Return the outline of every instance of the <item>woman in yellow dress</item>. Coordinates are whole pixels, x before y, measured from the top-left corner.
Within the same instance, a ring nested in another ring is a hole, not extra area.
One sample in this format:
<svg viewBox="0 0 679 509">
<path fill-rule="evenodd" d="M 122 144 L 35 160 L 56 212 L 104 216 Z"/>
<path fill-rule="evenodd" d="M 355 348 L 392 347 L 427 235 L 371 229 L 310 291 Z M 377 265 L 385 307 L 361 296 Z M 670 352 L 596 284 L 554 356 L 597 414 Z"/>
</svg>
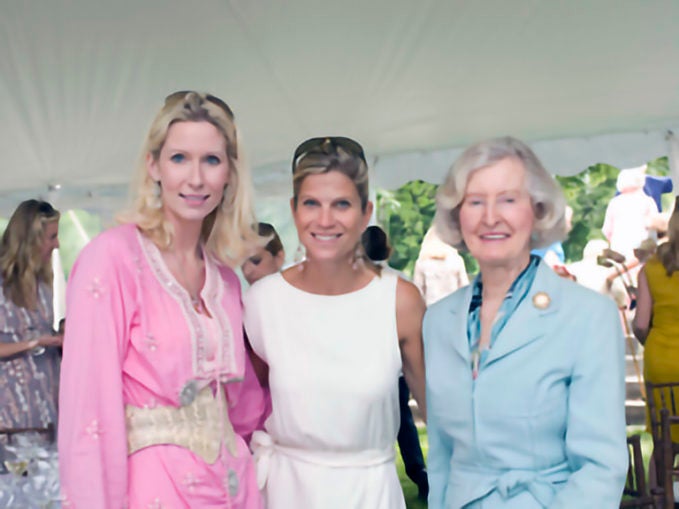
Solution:
<svg viewBox="0 0 679 509">
<path fill-rule="evenodd" d="M 679 298 L 679 198 L 676 199 L 674 210 L 668 224 L 668 241 L 658 247 L 656 255 L 649 259 L 639 274 L 636 313 L 633 322 L 634 334 L 641 343 L 645 345 L 644 358 L 644 377 L 647 382 L 658 383 L 679 382 Z M 672 440 L 679 442 L 679 429 L 673 429 Z"/>
</svg>

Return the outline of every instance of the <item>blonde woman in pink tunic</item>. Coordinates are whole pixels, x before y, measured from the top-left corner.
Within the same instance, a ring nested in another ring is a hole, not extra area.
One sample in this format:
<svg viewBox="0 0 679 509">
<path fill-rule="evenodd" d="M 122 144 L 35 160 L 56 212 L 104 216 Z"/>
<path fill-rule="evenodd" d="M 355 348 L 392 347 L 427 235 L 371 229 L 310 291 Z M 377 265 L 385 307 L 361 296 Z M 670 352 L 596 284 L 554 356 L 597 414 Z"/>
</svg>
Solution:
<svg viewBox="0 0 679 509">
<path fill-rule="evenodd" d="M 243 347 L 239 281 L 230 267 L 240 263 L 259 241 L 251 212 L 249 175 L 241 162 L 233 114 L 226 104 L 214 96 L 193 92 L 178 92 L 167 97 L 148 134 L 139 171 L 136 203 L 123 225 L 104 232 L 83 250 L 72 270 L 67 293 L 69 314 L 60 390 L 59 454 L 64 507 L 80 509 L 161 508 L 262 508 L 250 453 L 241 435 L 251 433 L 266 404 Z"/>
</svg>

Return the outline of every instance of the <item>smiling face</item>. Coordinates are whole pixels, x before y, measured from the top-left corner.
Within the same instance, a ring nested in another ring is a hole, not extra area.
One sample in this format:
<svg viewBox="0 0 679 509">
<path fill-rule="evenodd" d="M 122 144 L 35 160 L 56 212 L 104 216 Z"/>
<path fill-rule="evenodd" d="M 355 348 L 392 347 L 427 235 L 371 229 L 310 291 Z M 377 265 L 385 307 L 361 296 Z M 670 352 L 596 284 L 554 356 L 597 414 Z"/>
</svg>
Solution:
<svg viewBox="0 0 679 509">
<path fill-rule="evenodd" d="M 226 151 L 226 140 L 214 125 L 205 121 L 180 121 L 171 125 L 156 161 L 150 154 L 147 159 L 147 166 L 150 177 L 161 184 L 161 198 L 165 217 L 176 227 L 182 224 L 191 223 L 201 224 L 204 218 L 210 214 L 220 203 L 223 197 L 223 192 L 229 178 L 229 164 Z"/>
<path fill-rule="evenodd" d="M 291 208 L 300 241 L 306 249 L 307 258 L 311 261 L 333 261 L 348 260 L 353 257 L 361 235 L 368 223 L 372 212 L 372 202 L 367 202 L 366 209 L 362 210 L 361 201 L 356 187 L 350 178 L 338 171 L 330 171 L 326 173 L 308 175 L 302 181 L 297 198 L 291 200 Z"/>
<path fill-rule="evenodd" d="M 521 270 L 528 262 L 530 254 L 530 240 L 535 218 L 530 196 L 526 184 L 526 172 L 522 163 L 516 158 L 505 158 L 491 165 L 478 169 L 471 174 L 468 180 L 463 201 L 459 211 L 460 230 L 465 243 L 469 251 L 478 261 L 482 272 L 484 267 L 502 267 Z"/>
</svg>

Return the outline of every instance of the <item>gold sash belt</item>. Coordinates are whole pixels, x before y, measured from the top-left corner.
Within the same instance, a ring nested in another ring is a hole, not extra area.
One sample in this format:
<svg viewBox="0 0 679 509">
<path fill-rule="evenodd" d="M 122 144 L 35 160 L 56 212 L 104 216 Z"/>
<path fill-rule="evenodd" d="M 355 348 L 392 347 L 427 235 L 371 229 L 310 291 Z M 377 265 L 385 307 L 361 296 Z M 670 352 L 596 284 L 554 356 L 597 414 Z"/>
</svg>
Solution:
<svg viewBox="0 0 679 509">
<path fill-rule="evenodd" d="M 224 393 L 220 389 L 214 397 L 209 386 L 202 389 L 191 403 L 180 407 L 160 406 L 153 408 L 142 408 L 126 405 L 126 419 L 128 455 L 146 447 L 163 444 L 179 445 L 190 450 L 212 465 L 217 459 L 223 442 L 231 454 L 236 455 L 236 442 L 234 430 L 230 422 Z"/>
</svg>

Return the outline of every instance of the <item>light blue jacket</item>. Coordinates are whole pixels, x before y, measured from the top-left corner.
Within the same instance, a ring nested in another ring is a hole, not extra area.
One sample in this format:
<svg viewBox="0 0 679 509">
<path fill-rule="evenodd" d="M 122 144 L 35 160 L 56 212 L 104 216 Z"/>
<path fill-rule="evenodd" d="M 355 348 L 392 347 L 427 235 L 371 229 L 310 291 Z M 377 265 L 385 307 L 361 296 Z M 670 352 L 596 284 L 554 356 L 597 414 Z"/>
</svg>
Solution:
<svg viewBox="0 0 679 509">
<path fill-rule="evenodd" d="M 467 286 L 429 307 L 425 315 L 424 324 L 429 451 L 428 466 L 430 488 L 429 509 L 458 509 L 484 498 L 484 508 L 614 509 L 619 506 L 628 464 L 624 407 L 625 391 L 624 339 L 616 306 L 612 300 L 556 275 L 541 262 L 529 293 L 502 330 L 476 380 L 472 380 L 469 346 L 466 329 L 472 286 Z"/>
</svg>

